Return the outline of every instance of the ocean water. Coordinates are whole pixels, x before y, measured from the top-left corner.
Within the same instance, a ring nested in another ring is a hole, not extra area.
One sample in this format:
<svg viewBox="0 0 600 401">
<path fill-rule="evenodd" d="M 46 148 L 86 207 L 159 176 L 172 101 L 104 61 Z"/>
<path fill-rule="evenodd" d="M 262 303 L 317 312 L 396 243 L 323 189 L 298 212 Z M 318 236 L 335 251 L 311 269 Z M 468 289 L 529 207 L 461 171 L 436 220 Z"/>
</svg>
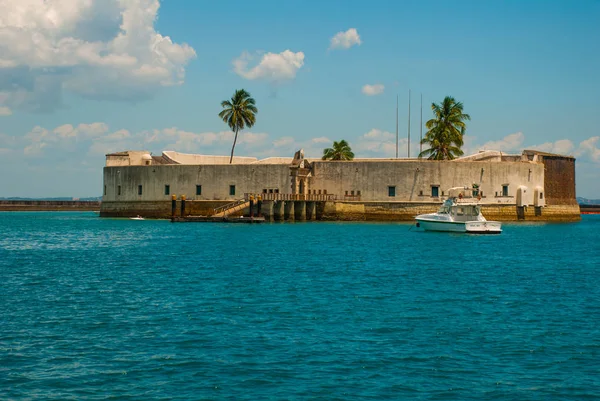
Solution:
<svg viewBox="0 0 600 401">
<path fill-rule="evenodd" d="M 30 213 L 0 213 L 0 400 L 561 400 L 597 400 L 600 396 L 600 216 L 588 215 L 579 223 L 547 224 L 506 224 L 500 236 L 474 236 L 416 231 L 410 224 L 335 223 L 281 223 L 259 225 L 173 224 L 167 221 L 100 219 L 93 213 L 50 212 Z"/>
</svg>

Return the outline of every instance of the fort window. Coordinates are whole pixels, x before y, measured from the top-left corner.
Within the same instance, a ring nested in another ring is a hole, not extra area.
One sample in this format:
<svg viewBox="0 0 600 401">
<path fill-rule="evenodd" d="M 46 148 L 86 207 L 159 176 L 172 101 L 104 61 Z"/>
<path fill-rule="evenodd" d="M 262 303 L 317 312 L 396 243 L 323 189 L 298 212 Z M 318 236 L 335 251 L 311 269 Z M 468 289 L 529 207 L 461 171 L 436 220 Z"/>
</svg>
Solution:
<svg viewBox="0 0 600 401">
<path fill-rule="evenodd" d="M 229 188 L 229 194 L 230 196 L 234 196 L 236 191 L 235 185 L 230 185 Z"/>
<path fill-rule="evenodd" d="M 321 190 L 319 188 L 318 192 L 319 196 L 321 194 Z"/>
<path fill-rule="evenodd" d="M 352 197 L 353 196 L 355 195 L 355 191 L 353 189 L 351 192 Z"/>
<path fill-rule="evenodd" d="M 275 189 L 274 192 L 275 193 L 279 193 L 279 189 Z"/>
<path fill-rule="evenodd" d="M 269 193 L 273 193 L 273 189 L 269 189 Z"/>
<path fill-rule="evenodd" d="M 506 185 L 502 185 L 502 195 L 503 197 L 507 197 L 509 196 L 509 192 L 508 190 L 509 186 L 507 183 Z"/>
<path fill-rule="evenodd" d="M 170 193 L 170 185 L 165 185 L 164 189 L 164 193 L 165 195 L 169 195 Z"/>
<path fill-rule="evenodd" d="M 348 192 L 346 189 L 345 194 L 347 196 L 348 196 Z"/>
<path fill-rule="evenodd" d="M 196 195 L 201 195 L 202 193 L 202 185 L 196 185 Z"/>
<path fill-rule="evenodd" d="M 118 189 L 117 194 L 117 195 L 121 195 L 121 186 L 119 185 L 117 189 Z"/>
<path fill-rule="evenodd" d="M 543 192 L 540 192 L 540 194 L 539 198 L 542 199 L 543 199 Z"/>
<path fill-rule="evenodd" d="M 361 192 L 359 189 L 357 192 L 357 196 L 361 196 Z"/>
<path fill-rule="evenodd" d="M 423 192 L 421 189 L 419 192 L 419 196 L 423 196 Z"/>
<path fill-rule="evenodd" d="M 104 185 L 104 195 L 106 195 L 106 185 Z"/>
<path fill-rule="evenodd" d="M 325 190 L 327 189 L 323 190 L 323 194 L 327 194 L 327 190 Z"/>
<path fill-rule="evenodd" d="M 267 189 L 263 189 L 263 193 L 267 193 Z"/>
<path fill-rule="evenodd" d="M 391 197 L 395 197 L 396 195 L 396 187 L 394 186 L 388 186 L 388 196 Z"/>
<path fill-rule="evenodd" d="M 432 186 L 431 189 L 431 196 L 434 197 L 439 197 L 439 186 Z"/>
<path fill-rule="evenodd" d="M 142 195 L 143 191 L 143 189 L 142 185 L 138 185 L 138 195 Z"/>
</svg>

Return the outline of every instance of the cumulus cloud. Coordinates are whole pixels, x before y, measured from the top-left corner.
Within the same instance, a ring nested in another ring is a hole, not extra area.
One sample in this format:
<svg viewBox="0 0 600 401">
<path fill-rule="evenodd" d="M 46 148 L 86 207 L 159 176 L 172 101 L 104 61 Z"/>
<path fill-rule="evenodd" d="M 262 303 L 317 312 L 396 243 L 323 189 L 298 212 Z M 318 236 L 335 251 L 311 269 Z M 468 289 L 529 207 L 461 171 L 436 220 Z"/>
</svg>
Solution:
<svg viewBox="0 0 600 401">
<path fill-rule="evenodd" d="M 384 85 L 380 84 L 376 84 L 372 85 L 367 84 L 362 87 L 362 93 L 368 96 L 373 96 L 381 94 L 384 92 Z"/>
<path fill-rule="evenodd" d="M 553 153 L 567 155 L 571 154 L 575 147 L 573 143 L 569 139 L 560 140 L 555 142 L 549 142 L 539 145 L 534 145 L 527 148 L 532 149 L 543 151 L 549 153 Z"/>
<path fill-rule="evenodd" d="M 577 157 L 581 157 L 592 162 L 596 163 L 600 163 L 600 149 L 598 146 L 600 143 L 600 136 L 596 136 L 587 139 L 581 142 L 575 154 Z"/>
<path fill-rule="evenodd" d="M 270 148 L 265 147 L 257 153 L 257 156 L 262 157 L 276 156 L 287 157 L 291 157 L 294 153 L 300 149 L 304 150 L 305 157 L 310 158 L 321 158 L 324 147 L 330 147 L 333 141 L 326 137 L 319 137 L 301 140 L 298 140 L 292 137 L 287 136 L 278 138 L 272 141 Z"/>
<path fill-rule="evenodd" d="M 516 151 L 521 151 L 522 147 L 525 137 L 522 132 L 515 132 L 517 133 L 510 134 L 506 136 L 502 139 L 498 141 L 491 141 L 487 142 L 483 145 L 479 146 L 477 150 L 494 150 L 507 152 Z"/>
<path fill-rule="evenodd" d="M 365 157 L 391 157 L 395 156 L 396 143 L 395 142 L 395 134 L 378 129 L 371 129 L 370 131 L 360 136 L 355 147 L 353 149 L 358 158 L 360 156 Z"/>
<path fill-rule="evenodd" d="M 77 158 L 90 157 L 101 166 L 103 162 L 102 158 L 108 153 L 125 150 L 149 150 L 159 152 L 168 149 L 191 153 L 218 154 L 229 154 L 234 137 L 233 131 L 209 132 L 195 132 L 183 130 L 175 127 L 134 132 L 124 129 L 120 129 L 113 131 L 104 123 L 97 123 L 73 125 L 67 124 L 50 129 L 39 126 L 35 127 L 24 135 L 12 136 L 0 134 L 0 148 L 3 153 L 10 152 L 28 157 L 34 157 L 38 160 L 52 162 L 68 158 L 76 162 Z M 268 133 L 244 132 L 239 133 L 236 150 L 251 153 L 262 147 L 270 147 Z"/>
<path fill-rule="evenodd" d="M 293 52 L 288 49 L 280 53 L 270 53 L 263 54 L 257 65 L 249 67 L 250 63 L 255 57 L 246 51 L 233 61 L 234 72 L 245 79 L 252 80 L 264 80 L 273 83 L 278 83 L 294 79 L 298 71 L 304 64 L 304 58 L 305 56 L 303 52 Z"/>
<path fill-rule="evenodd" d="M 154 27 L 159 7 L 159 0 L 54 0 L 50 1 L 28 0 L 0 0 L 0 111 L 5 115 L 12 110 L 51 111 L 62 105 L 62 92 L 67 91 L 92 98 L 127 100 L 138 100 L 150 97 L 161 87 L 183 84 L 186 63 L 197 55 L 188 44 L 175 44 L 170 37 L 157 33 Z"/>
<path fill-rule="evenodd" d="M 337 33 L 331 38 L 330 43 L 330 49 L 348 49 L 353 46 L 362 44 L 361 39 L 356 29 L 355 28 L 351 28 L 344 32 L 342 31 Z"/>
</svg>

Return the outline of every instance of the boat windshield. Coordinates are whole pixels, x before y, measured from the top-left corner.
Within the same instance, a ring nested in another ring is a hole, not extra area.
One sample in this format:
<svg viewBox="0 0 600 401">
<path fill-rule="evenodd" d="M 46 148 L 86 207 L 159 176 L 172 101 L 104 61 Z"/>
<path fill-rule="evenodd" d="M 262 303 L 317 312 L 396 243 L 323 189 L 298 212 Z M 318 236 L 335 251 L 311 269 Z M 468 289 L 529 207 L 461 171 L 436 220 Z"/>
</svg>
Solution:
<svg viewBox="0 0 600 401">
<path fill-rule="evenodd" d="M 440 214 L 448 214 L 450 212 L 450 208 L 448 206 L 444 205 L 442 206 L 441 206 L 437 213 Z"/>
</svg>

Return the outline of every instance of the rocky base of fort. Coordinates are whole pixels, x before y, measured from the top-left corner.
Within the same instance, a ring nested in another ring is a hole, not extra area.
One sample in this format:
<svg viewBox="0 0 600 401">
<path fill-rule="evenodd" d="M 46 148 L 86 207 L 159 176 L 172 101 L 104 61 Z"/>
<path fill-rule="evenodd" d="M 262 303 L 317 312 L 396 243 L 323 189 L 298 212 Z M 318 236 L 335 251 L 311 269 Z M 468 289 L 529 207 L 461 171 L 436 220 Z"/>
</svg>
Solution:
<svg viewBox="0 0 600 401">
<path fill-rule="evenodd" d="M 327 202 L 319 220 L 350 221 L 412 221 L 416 215 L 436 212 L 439 208 L 439 204 L 423 203 L 383 202 L 365 202 L 361 203 L 351 202 Z M 521 207 L 514 205 L 492 205 L 482 205 L 482 213 L 488 220 L 505 221 L 577 221 L 581 219 L 579 205 L 555 205 L 540 207 L 527 206 Z"/>
<path fill-rule="evenodd" d="M 337 221 L 412 221 L 416 215 L 436 212 L 439 208 L 439 203 L 397 202 L 343 202 L 263 201 L 261 213 L 267 220 L 276 221 L 282 221 L 293 220 L 297 221 L 310 220 Z M 491 205 L 482 205 L 482 213 L 488 220 L 507 221 L 577 221 L 581 219 L 579 205 L 551 205 L 542 207 L 507 205 Z M 129 217 L 139 215 L 149 218 L 170 218 L 172 214 L 172 206 L 171 201 L 133 201 L 131 202 L 103 202 L 100 211 L 100 217 Z M 230 201 L 186 201 L 184 215 L 201 216 L 210 216 L 215 208 L 225 205 Z M 176 204 L 176 216 L 181 216 L 181 201 Z M 249 209 L 237 214 L 249 215 Z"/>
</svg>

